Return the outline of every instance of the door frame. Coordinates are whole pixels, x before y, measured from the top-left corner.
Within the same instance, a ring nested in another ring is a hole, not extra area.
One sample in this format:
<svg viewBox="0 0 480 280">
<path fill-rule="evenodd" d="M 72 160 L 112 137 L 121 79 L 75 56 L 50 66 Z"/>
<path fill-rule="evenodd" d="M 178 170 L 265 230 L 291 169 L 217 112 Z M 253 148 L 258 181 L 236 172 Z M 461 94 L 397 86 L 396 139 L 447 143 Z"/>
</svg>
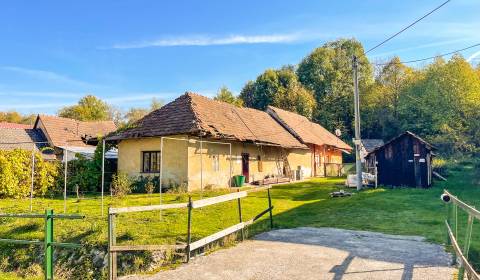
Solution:
<svg viewBox="0 0 480 280">
<path fill-rule="evenodd" d="M 248 183 L 249 183 L 249 160 L 250 154 L 248 153 L 243 153 L 241 154 L 242 168 L 242 175 L 245 176 L 245 182 Z"/>
</svg>

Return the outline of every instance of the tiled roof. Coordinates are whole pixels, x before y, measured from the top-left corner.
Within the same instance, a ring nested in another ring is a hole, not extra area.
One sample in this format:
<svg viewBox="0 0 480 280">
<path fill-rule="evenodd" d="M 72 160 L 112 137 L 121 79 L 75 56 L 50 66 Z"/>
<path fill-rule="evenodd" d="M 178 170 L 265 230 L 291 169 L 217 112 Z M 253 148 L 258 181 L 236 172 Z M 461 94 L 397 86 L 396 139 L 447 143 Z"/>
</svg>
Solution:
<svg viewBox="0 0 480 280">
<path fill-rule="evenodd" d="M 138 138 L 179 134 L 187 134 L 197 136 L 201 136 L 219 139 L 245 141 L 292 148 L 307 148 L 301 143 L 265 112 L 248 108 L 240 108 L 224 102 L 216 101 L 194 93 L 186 93 L 177 99 L 139 120 L 134 127 L 108 138 L 114 140 L 118 140 L 130 138 Z"/>
<path fill-rule="evenodd" d="M 46 137 L 40 129 L 29 129 L 7 128 L 0 128 L 0 150 L 10 150 L 19 149 L 30 150 L 34 147 L 37 152 L 41 149 L 49 146 Z M 44 152 L 43 157 L 47 159 L 54 159 L 55 155 Z"/>
<path fill-rule="evenodd" d="M 361 142 L 367 153 L 368 153 L 379 147 L 384 145 L 384 141 L 381 139 L 362 139 Z"/>
<path fill-rule="evenodd" d="M 0 128 L 20 129 L 31 129 L 32 127 L 32 125 L 22 124 L 14 123 L 4 122 L 0 122 Z"/>
<path fill-rule="evenodd" d="M 85 139 L 94 138 L 106 135 L 116 130 L 116 125 L 111 121 L 79 121 L 72 119 L 53 116 L 39 115 L 35 124 L 35 128 L 39 128 L 39 121 L 43 124 L 48 138 L 51 140 L 51 144 L 57 147 L 62 146 L 86 146 L 83 142 Z"/>
<path fill-rule="evenodd" d="M 329 145 L 341 149 L 349 151 L 353 149 L 347 144 L 330 132 L 320 125 L 309 120 L 305 117 L 298 114 L 277 108 L 272 106 L 268 106 L 267 112 L 293 134 L 304 143 L 308 144 L 323 145 Z"/>
</svg>

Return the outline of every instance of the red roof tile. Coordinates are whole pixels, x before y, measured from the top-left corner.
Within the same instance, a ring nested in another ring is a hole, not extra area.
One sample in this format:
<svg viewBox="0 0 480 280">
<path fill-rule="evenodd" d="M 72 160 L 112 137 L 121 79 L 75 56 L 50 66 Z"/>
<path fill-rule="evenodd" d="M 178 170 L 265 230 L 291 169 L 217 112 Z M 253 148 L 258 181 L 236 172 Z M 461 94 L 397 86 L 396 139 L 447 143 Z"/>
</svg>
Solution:
<svg viewBox="0 0 480 280">
<path fill-rule="evenodd" d="M 116 130 L 116 125 L 111 121 L 79 121 L 72 119 L 53 116 L 39 115 L 34 128 L 38 128 L 40 122 L 43 124 L 47 138 L 51 141 L 53 145 L 57 147 L 64 146 L 84 146 L 85 139 L 101 136 L 104 136 Z"/>
<path fill-rule="evenodd" d="M 0 122 L 0 128 L 17 129 L 31 129 L 32 127 L 32 125 L 24 124 L 13 123 L 5 122 Z"/>
<path fill-rule="evenodd" d="M 301 143 L 265 112 L 248 108 L 240 108 L 224 102 L 216 101 L 194 93 L 186 93 L 168 104 L 146 116 L 137 123 L 135 127 L 119 133 L 108 139 L 117 140 L 131 138 L 137 138 L 178 134 L 200 135 L 218 139 L 245 141 L 292 148 L 307 148 Z"/>
<path fill-rule="evenodd" d="M 272 117 L 276 119 L 304 143 L 308 144 L 325 145 L 333 146 L 337 148 L 350 151 L 353 148 L 351 147 L 319 124 L 312 122 L 305 117 L 295 113 L 284 110 L 271 106 L 269 106 L 267 111 Z"/>
</svg>

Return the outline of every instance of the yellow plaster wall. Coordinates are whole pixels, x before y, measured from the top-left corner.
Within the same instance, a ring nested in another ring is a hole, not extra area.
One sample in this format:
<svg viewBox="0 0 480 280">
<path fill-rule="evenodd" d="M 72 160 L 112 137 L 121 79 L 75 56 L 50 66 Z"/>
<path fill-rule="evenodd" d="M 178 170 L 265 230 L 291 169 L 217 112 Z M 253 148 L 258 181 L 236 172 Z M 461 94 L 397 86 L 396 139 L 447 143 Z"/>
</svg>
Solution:
<svg viewBox="0 0 480 280">
<path fill-rule="evenodd" d="M 203 184 L 204 189 L 215 188 L 224 188 L 230 186 L 230 175 L 242 175 L 242 153 L 249 153 L 249 182 L 262 179 L 268 176 L 277 176 L 283 169 L 283 163 L 281 159 L 281 148 L 265 146 L 260 146 L 239 142 L 232 142 L 212 140 L 213 143 L 203 142 L 201 148 L 199 139 L 185 136 L 176 136 L 175 138 L 188 138 L 188 141 L 183 141 L 164 139 L 163 166 L 163 179 L 164 185 L 171 184 L 188 184 L 188 191 L 199 190 Z M 142 151 L 160 151 L 160 138 L 124 139 L 118 145 L 119 152 L 118 165 L 118 170 L 131 176 L 148 175 L 159 175 L 158 173 L 152 174 L 141 173 L 142 163 Z M 305 177 L 310 177 L 312 170 L 312 153 L 305 149 L 292 149 L 286 150 L 292 172 L 300 165 Z M 230 147 L 227 143 L 231 143 L 232 159 L 230 166 Z M 259 155 L 263 168 L 259 171 Z"/>
<path fill-rule="evenodd" d="M 143 176 L 158 176 L 160 173 L 142 173 L 142 151 L 160 151 L 161 142 L 160 138 L 143 138 L 141 139 L 129 139 L 120 141 L 118 148 L 118 171 L 124 172 L 133 177 L 142 175 Z M 187 151 L 188 141 L 165 139 L 164 137 L 163 154 L 162 152 L 163 170 L 162 179 L 163 185 L 180 184 L 184 183 L 186 184 L 188 180 L 187 166 Z M 174 138 L 184 138 L 180 136 L 173 137 Z"/>
</svg>

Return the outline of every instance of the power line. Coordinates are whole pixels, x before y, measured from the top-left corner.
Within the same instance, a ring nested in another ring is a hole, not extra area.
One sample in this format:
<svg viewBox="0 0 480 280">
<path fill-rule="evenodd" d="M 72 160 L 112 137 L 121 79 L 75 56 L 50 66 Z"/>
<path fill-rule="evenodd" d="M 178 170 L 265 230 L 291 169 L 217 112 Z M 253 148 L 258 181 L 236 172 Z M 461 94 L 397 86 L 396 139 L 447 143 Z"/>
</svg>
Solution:
<svg viewBox="0 0 480 280">
<path fill-rule="evenodd" d="M 452 0 L 447 0 L 440 5 L 412 23 L 393 35 L 383 41 L 365 52 L 365 54 L 366 54 L 375 49 L 379 47 L 385 43 L 389 41 L 400 34 L 425 18 L 439 9 Z"/>
<path fill-rule="evenodd" d="M 401 61 L 396 64 L 403 64 L 414 63 L 424 61 L 441 57 L 454 54 L 460 52 L 476 47 L 480 46 L 480 43 L 476 43 L 476 44 L 460 49 L 446 53 L 441 54 L 434 56 L 418 59 L 411 60 L 407 61 Z M 374 65 L 381 66 L 389 64 L 390 62 L 386 63 L 373 63 Z"/>
</svg>

